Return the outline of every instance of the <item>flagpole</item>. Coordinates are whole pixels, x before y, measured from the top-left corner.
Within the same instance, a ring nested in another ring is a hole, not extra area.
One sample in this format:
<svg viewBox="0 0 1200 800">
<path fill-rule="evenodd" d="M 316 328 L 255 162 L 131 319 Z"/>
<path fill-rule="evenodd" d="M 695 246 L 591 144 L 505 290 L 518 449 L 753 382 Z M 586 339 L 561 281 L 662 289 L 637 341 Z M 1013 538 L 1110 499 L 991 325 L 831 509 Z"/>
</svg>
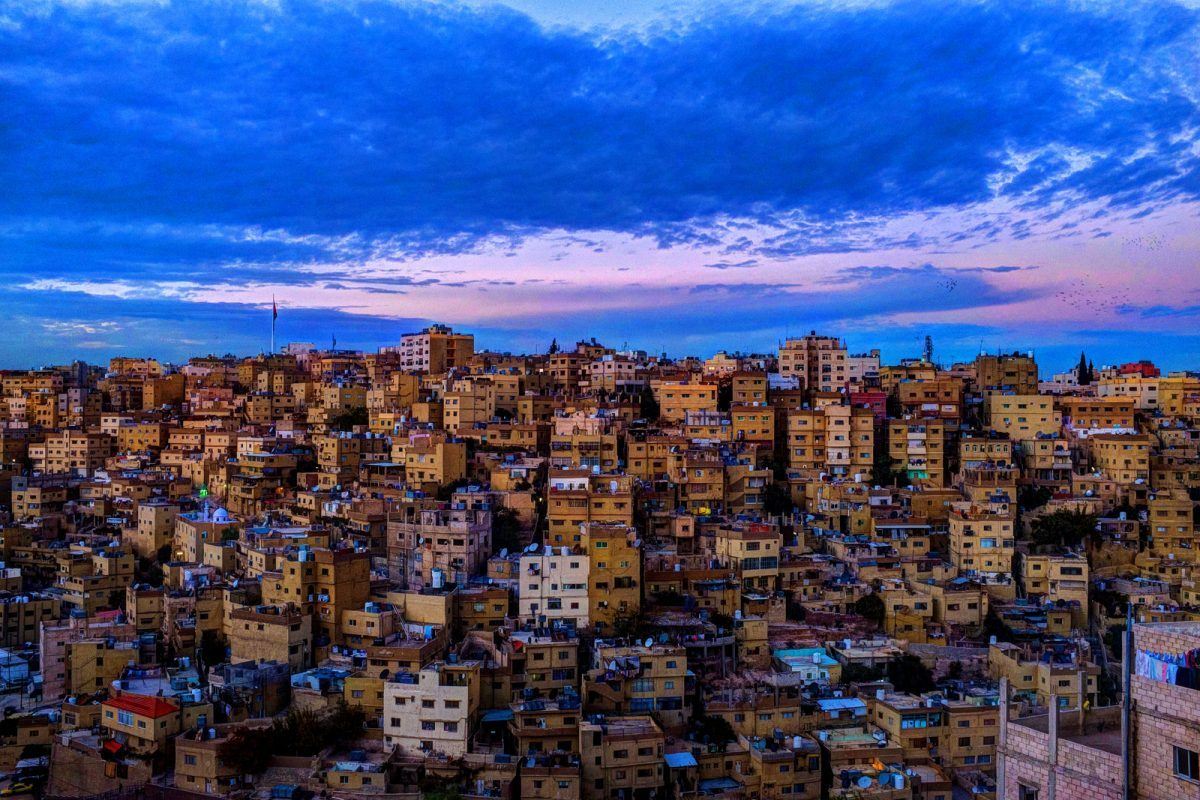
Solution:
<svg viewBox="0 0 1200 800">
<path fill-rule="evenodd" d="M 276 322 L 278 314 L 275 299 L 273 294 L 272 303 L 271 342 L 271 355 L 275 355 L 276 339 Z"/>
</svg>

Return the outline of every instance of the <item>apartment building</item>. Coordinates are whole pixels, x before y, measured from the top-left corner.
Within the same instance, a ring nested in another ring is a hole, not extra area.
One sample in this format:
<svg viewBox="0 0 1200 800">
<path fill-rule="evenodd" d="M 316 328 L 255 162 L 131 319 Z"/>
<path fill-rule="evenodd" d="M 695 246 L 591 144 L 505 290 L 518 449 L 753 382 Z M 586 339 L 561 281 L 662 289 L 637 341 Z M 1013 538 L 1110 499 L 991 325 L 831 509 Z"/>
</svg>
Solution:
<svg viewBox="0 0 1200 800">
<path fill-rule="evenodd" d="M 660 410 L 660 420 L 665 423 L 674 422 L 683 422 L 690 412 L 717 412 L 718 384 L 692 381 L 651 381 Z"/>
<path fill-rule="evenodd" d="M 590 621 L 590 557 L 579 549 L 564 546 L 556 547 L 547 545 L 532 552 L 525 552 L 520 555 L 517 591 L 520 617 L 528 624 L 542 626 L 560 623 L 581 629 L 586 628 Z"/>
<path fill-rule="evenodd" d="M 889 455 L 896 469 L 904 473 L 910 482 L 920 482 L 926 485 L 939 488 L 945 485 L 945 446 L 946 436 L 945 423 L 938 419 L 926 419 L 916 420 L 908 418 L 901 420 L 891 420 L 888 424 L 888 439 Z"/>
<path fill-rule="evenodd" d="M 455 333 L 450 327 L 442 325 L 432 325 L 419 332 L 404 334 L 397 349 L 400 355 L 400 364 L 404 370 L 435 374 L 443 373 L 452 368 L 466 366 L 474 354 L 474 334 Z"/>
<path fill-rule="evenodd" d="M 548 480 L 547 514 L 548 518 L 548 538 L 546 543 L 556 546 L 573 546 L 582 542 L 582 526 L 592 522 L 633 525 L 633 478 L 629 475 L 595 474 L 586 470 L 551 471 Z"/>
<path fill-rule="evenodd" d="M 1038 390 L 1038 372 L 1037 365 L 1032 355 L 1012 354 L 990 355 L 981 354 L 974 360 L 975 374 L 975 385 L 978 391 L 987 397 L 994 394 L 1036 395 Z"/>
<path fill-rule="evenodd" d="M 1127 434 L 1100 434 L 1090 437 L 1093 464 L 1109 478 L 1123 485 L 1127 485 L 1148 480 L 1150 476 L 1150 452 L 1153 441 L 1149 435 Z"/>
<path fill-rule="evenodd" d="M 1058 436 L 1062 428 L 1062 413 L 1056 406 L 1053 396 L 1030 394 L 992 394 L 987 397 L 987 421 L 989 430 L 1006 435 L 1012 440 L 1019 441 L 1035 439 L 1040 436 Z"/>
<path fill-rule="evenodd" d="M 951 563 L 962 573 L 971 574 L 1002 575 L 1011 574 L 1015 545 L 1014 522 L 1012 515 L 997 513 L 975 506 L 952 510 L 949 519 L 949 536 Z"/>
<path fill-rule="evenodd" d="M 788 339 L 778 350 L 779 374 L 785 378 L 797 378 L 803 388 L 823 392 L 836 392 L 844 390 L 850 379 L 850 370 L 848 352 L 844 342 L 836 337 L 818 336 L 815 331 L 806 336 Z"/>
<path fill-rule="evenodd" d="M 579 729 L 579 750 L 582 767 L 582 800 L 616 800 L 623 797 L 632 800 L 650 800 L 658 796 L 664 785 L 664 734 L 652 717 L 643 715 L 593 717 L 580 722 Z"/>
<path fill-rule="evenodd" d="M 588 619 L 591 626 L 601 634 L 611 630 L 618 621 L 636 617 L 641 608 L 642 590 L 642 557 L 637 529 L 623 523 L 591 521 L 580 526 L 580 547 L 589 559 L 588 597 L 589 601 Z"/>
<path fill-rule="evenodd" d="M 431 754 L 438 753 L 453 757 L 467 754 L 479 720 L 480 698 L 480 661 L 457 661 L 440 661 L 429 664 L 416 672 L 402 671 L 388 678 L 384 688 L 384 741 L 402 752 Z"/>
<path fill-rule="evenodd" d="M 830 475 L 847 476 L 860 475 L 869 480 L 874 462 L 874 414 L 868 409 L 837 405 L 831 405 L 820 409 L 805 409 L 786 412 L 786 451 L 788 468 L 810 477 L 822 472 Z"/>
</svg>

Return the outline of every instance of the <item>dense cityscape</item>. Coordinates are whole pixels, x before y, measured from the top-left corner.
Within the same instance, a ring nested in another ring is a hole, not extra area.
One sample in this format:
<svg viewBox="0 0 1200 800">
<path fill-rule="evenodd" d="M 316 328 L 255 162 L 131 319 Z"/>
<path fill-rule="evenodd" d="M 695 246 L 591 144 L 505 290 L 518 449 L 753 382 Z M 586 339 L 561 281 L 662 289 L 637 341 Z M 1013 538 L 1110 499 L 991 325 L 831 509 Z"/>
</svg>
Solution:
<svg viewBox="0 0 1200 800">
<path fill-rule="evenodd" d="M 668 358 L 587 340 L 527 355 L 476 350 L 474 335 L 436 324 L 371 353 L 292 343 L 258 357 L 202 356 L 175 365 L 137 356 L 0 374 L 3 732 L 0 795 L 60 797 L 481 798 L 552 800 L 735 798 L 902 800 L 1184 797 L 1200 778 L 1200 564 L 1200 373 L 1162 372 L 1150 360 L 1099 366 L 1086 357 L 1054 374 L 1025 352 L 982 353 L 968 363 L 939 363 L 930 339 L 921 355 L 892 364 L 816 332 L 781 342 L 776 352 Z"/>
</svg>

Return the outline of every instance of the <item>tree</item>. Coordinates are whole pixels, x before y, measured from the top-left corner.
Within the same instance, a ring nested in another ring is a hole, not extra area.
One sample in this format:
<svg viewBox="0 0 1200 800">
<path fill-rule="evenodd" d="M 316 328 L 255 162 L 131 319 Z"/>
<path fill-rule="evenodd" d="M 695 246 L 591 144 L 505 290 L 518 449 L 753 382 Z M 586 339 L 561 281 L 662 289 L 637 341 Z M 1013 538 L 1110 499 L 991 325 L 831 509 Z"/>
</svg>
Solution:
<svg viewBox="0 0 1200 800">
<path fill-rule="evenodd" d="M 1077 383 L 1082 386 L 1089 385 L 1092 381 L 1092 377 L 1087 359 L 1084 353 L 1081 352 L 1080 360 L 1077 369 Z"/>
<path fill-rule="evenodd" d="M 369 415 L 366 407 L 355 407 L 344 410 L 329 420 L 329 427 L 334 430 L 347 431 L 351 430 L 356 426 L 365 426 L 369 424 Z"/>
<path fill-rule="evenodd" d="M 242 726 L 234 729 L 221 744 L 218 750 L 219 759 L 225 764 L 232 768 L 240 775 L 259 775 L 266 770 L 274 753 L 275 745 L 274 725 L 267 727 L 254 727 Z"/>
<path fill-rule="evenodd" d="M 888 663 L 886 671 L 887 677 L 898 692 L 918 694 L 933 690 L 936 686 L 932 673 L 917 656 L 906 654 Z"/>
<path fill-rule="evenodd" d="M 863 617 L 873 622 L 878 626 L 882 626 L 886 613 L 886 607 L 884 602 L 877 593 L 872 592 L 858 599 L 854 604 L 854 611 Z"/>
<path fill-rule="evenodd" d="M 126 594 L 125 590 L 119 589 L 114 589 L 108 593 L 108 602 L 107 604 L 110 609 L 121 609 L 125 607 Z"/>
<path fill-rule="evenodd" d="M 1096 516 L 1078 509 L 1064 509 L 1037 518 L 1032 522 L 1031 531 L 1034 545 L 1043 548 L 1077 548 L 1089 538 L 1095 536 Z"/>
<path fill-rule="evenodd" d="M 521 526 L 517 513 L 512 509 L 505 507 L 500 507 L 495 511 L 492 528 L 492 549 L 498 551 L 503 548 L 513 552 L 520 548 L 521 544 L 520 536 Z"/>
<path fill-rule="evenodd" d="M 651 388 L 647 386 L 642 389 L 639 399 L 639 414 L 641 418 L 651 422 L 657 421 L 660 415 L 660 406 Z"/>
<path fill-rule="evenodd" d="M 874 456 L 873 473 L 874 482 L 881 486 L 896 486 L 901 478 L 907 478 L 906 474 L 895 469 L 896 461 L 888 454 L 885 443 L 882 448 L 877 445 Z"/>
<path fill-rule="evenodd" d="M 1053 496 L 1053 492 L 1048 488 L 1044 486 L 1023 485 L 1018 488 L 1018 505 L 1021 510 L 1026 511 L 1032 511 L 1045 505 Z"/>
<path fill-rule="evenodd" d="M 224 662 L 226 657 L 226 645 L 217 631 L 210 629 L 202 632 L 199 649 L 202 662 L 208 668 Z"/>
<path fill-rule="evenodd" d="M 791 496 L 787 489 L 774 482 L 766 484 L 763 495 L 763 510 L 769 516 L 790 515 L 794 508 Z"/>
<path fill-rule="evenodd" d="M 548 354 L 552 355 L 557 354 L 560 350 L 558 343 L 556 338 L 553 338 L 548 350 Z"/>
<path fill-rule="evenodd" d="M 721 412 L 729 412 L 732 404 L 732 384 L 723 382 L 718 385 L 717 398 L 717 410 Z"/>
</svg>

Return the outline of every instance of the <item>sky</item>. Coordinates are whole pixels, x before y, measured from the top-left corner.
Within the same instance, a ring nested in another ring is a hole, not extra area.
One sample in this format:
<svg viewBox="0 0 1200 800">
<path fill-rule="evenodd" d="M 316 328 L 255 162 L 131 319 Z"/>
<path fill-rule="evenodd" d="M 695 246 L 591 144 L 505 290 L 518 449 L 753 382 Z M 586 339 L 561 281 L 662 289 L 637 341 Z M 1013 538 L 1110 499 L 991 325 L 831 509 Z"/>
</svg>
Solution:
<svg viewBox="0 0 1200 800">
<path fill-rule="evenodd" d="M 269 348 L 272 297 L 279 305 L 278 338 L 373 350 L 435 320 L 476 333 L 478 347 L 533 352 L 593 335 L 609 345 L 681 354 L 773 350 L 781 339 L 814 330 L 844 337 L 854 352 L 879 346 L 887 361 L 918 354 L 928 334 L 941 360 L 969 359 L 981 350 L 1034 350 L 1045 373 L 1069 367 L 1084 349 L 1097 364 L 1149 357 L 1167 369 L 1200 368 L 1200 9 L 1196 2 L 658 2 L 647 0 L 515 0 L 511 3 L 324 0 L 0 0 L 0 302 L 10 335 L 0 338 L 0 367 L 23 367 L 74 359 L 260 352 Z"/>
</svg>

